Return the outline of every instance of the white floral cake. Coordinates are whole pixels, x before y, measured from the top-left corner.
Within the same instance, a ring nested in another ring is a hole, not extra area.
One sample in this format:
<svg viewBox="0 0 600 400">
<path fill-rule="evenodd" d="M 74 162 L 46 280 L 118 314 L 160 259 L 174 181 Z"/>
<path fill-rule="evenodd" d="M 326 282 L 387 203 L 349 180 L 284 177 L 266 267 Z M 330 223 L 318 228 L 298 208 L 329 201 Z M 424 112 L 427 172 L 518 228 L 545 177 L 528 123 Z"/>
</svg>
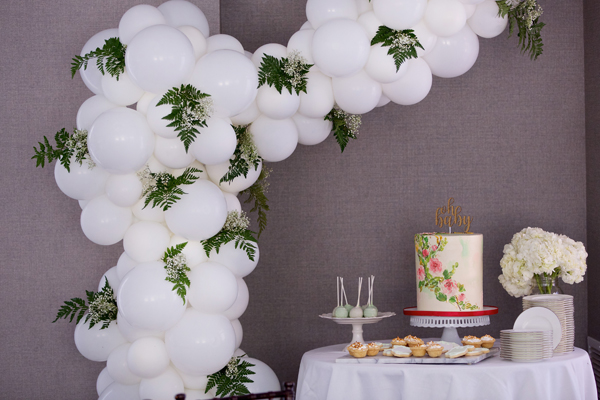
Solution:
<svg viewBox="0 0 600 400">
<path fill-rule="evenodd" d="M 475 234 L 422 233 L 415 235 L 416 267 L 417 297 L 417 309 L 427 311 L 471 311 L 483 309 L 483 290 L 482 286 L 483 268 L 483 234 Z"/>
</svg>

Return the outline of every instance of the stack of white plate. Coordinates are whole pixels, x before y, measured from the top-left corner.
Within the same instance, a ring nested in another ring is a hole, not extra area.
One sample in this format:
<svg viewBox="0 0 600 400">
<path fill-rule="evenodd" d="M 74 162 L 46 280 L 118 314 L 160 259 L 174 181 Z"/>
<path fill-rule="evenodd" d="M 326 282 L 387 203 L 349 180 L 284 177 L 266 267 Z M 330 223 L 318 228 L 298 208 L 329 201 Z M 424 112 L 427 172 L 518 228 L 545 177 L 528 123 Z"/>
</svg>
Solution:
<svg viewBox="0 0 600 400">
<path fill-rule="evenodd" d="M 527 310 L 534 307 L 544 307 L 554 312 L 558 318 L 560 322 L 562 333 L 561 339 L 554 351 L 555 354 L 572 352 L 574 349 L 574 338 L 575 334 L 573 296 L 567 295 L 556 294 L 554 295 L 535 295 L 523 297 L 523 309 Z"/>
<path fill-rule="evenodd" d="M 551 358 L 553 356 L 552 331 L 524 330 L 511 329 L 509 330 L 502 330 L 500 333 L 501 348 L 500 357 L 506 360 L 518 362 L 536 362 Z"/>
</svg>

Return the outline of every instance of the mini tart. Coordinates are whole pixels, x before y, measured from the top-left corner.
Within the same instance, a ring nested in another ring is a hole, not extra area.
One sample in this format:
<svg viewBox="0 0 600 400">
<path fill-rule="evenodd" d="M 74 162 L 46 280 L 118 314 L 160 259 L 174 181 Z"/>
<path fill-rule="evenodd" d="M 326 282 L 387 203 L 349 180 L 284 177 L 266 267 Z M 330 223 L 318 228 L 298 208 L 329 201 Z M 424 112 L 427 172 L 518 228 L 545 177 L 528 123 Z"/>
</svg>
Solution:
<svg viewBox="0 0 600 400">
<path fill-rule="evenodd" d="M 480 348 L 482 344 L 482 340 L 477 337 L 468 335 L 470 336 L 465 336 L 462 340 L 462 344 L 465 345 L 472 345 L 476 347 L 476 348 Z"/>
<path fill-rule="evenodd" d="M 444 350 L 443 346 L 434 342 L 428 342 L 427 347 L 427 352 L 430 357 L 435 358 L 440 357 Z"/>
<path fill-rule="evenodd" d="M 414 346 L 410 347 L 411 351 L 413 356 L 418 357 L 423 357 L 425 354 L 427 347 L 427 346 L 423 344 L 423 345 Z"/>
<path fill-rule="evenodd" d="M 362 343 L 358 342 L 355 342 L 348 346 L 348 350 L 350 355 L 356 358 L 364 358 L 367 354 L 368 347 Z"/>
<path fill-rule="evenodd" d="M 391 341 L 391 344 L 392 346 L 397 345 L 402 346 L 406 346 L 407 344 L 405 340 L 400 338 L 401 337 L 397 337 Z"/>
<path fill-rule="evenodd" d="M 495 340 L 496 339 L 491 336 L 486 334 L 487 335 L 482 336 L 480 339 L 482 343 L 481 346 L 488 349 L 493 347 Z"/>
<path fill-rule="evenodd" d="M 409 335 L 405 337 L 404 340 L 410 348 L 411 347 L 419 346 L 423 344 L 424 344 L 423 340 L 417 337 L 410 335 Z"/>
<path fill-rule="evenodd" d="M 375 356 L 379 353 L 381 346 L 382 345 L 372 342 L 367 345 L 367 355 L 370 356 Z"/>
<path fill-rule="evenodd" d="M 392 350 L 393 356 L 403 358 L 411 357 L 412 351 L 409 347 L 403 346 L 395 346 Z"/>
<path fill-rule="evenodd" d="M 465 355 L 468 353 L 468 348 L 467 348 L 463 346 L 459 346 L 449 350 L 445 355 L 446 358 L 454 359 Z"/>
</svg>

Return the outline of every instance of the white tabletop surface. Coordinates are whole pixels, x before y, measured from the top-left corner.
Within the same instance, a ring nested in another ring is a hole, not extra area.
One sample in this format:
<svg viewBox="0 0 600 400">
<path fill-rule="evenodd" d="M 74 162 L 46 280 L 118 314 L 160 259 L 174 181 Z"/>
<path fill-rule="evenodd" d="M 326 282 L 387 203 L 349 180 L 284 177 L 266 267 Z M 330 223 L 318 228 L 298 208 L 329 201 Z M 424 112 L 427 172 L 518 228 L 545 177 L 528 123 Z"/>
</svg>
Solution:
<svg viewBox="0 0 600 400">
<path fill-rule="evenodd" d="M 497 356 L 472 365 L 404 364 L 352 364 L 336 363 L 335 360 L 345 354 L 342 350 L 345 344 L 339 344 L 309 351 L 303 355 L 300 367 L 297 389 L 297 400 L 386 400 L 390 399 L 447 400 L 522 400 L 598 400 L 591 362 L 586 351 L 578 348 L 572 353 L 555 357 L 545 361 L 533 363 L 521 363 L 506 361 Z"/>
</svg>

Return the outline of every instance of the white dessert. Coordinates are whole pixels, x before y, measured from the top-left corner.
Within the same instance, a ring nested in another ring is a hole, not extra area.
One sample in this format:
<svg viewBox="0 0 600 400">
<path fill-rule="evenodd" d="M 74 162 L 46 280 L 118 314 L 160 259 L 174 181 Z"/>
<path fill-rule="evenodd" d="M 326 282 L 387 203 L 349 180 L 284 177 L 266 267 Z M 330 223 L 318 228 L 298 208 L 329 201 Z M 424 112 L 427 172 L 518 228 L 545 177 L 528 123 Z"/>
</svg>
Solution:
<svg viewBox="0 0 600 400">
<path fill-rule="evenodd" d="M 412 351 L 409 347 L 403 346 L 395 346 L 392 348 L 392 352 L 395 357 L 410 357 L 412 353 Z"/>
<path fill-rule="evenodd" d="M 445 354 L 446 358 L 451 358 L 451 359 L 460 357 L 466 355 L 468 352 L 468 348 L 465 346 L 459 346 L 450 350 Z"/>
</svg>

